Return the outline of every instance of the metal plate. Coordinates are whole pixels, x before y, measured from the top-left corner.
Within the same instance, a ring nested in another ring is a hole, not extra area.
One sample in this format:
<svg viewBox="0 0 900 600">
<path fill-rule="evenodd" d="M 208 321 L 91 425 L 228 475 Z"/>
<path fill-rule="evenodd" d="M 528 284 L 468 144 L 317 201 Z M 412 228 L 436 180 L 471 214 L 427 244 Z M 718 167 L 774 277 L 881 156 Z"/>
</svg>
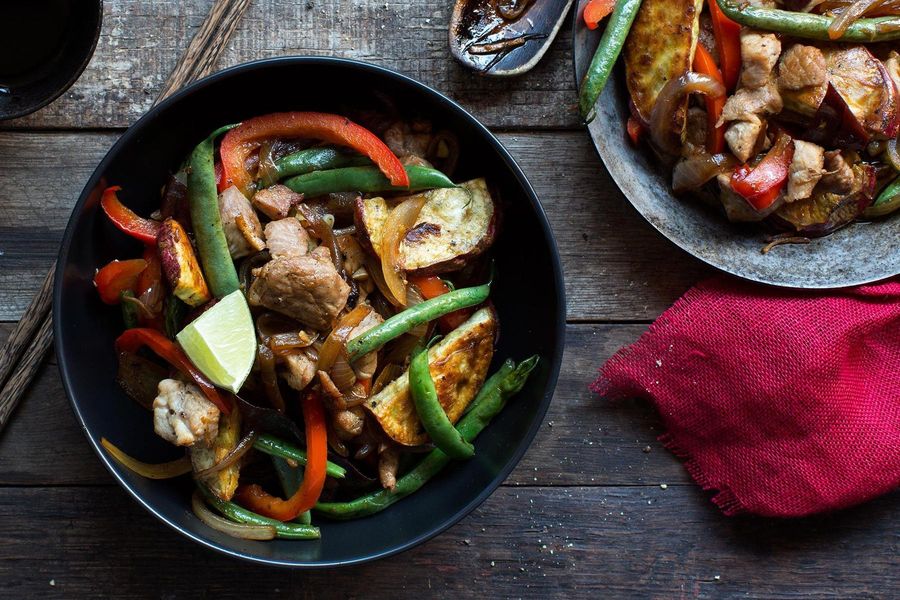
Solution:
<svg viewBox="0 0 900 600">
<path fill-rule="evenodd" d="M 856 223 L 806 245 L 782 245 L 765 255 L 760 252 L 767 234 L 759 226 L 731 224 L 722 214 L 688 197 L 680 198 L 673 195 L 670 188 L 671 172 L 661 167 L 648 149 L 633 147 L 626 139 L 625 124 L 629 114 L 624 72 L 620 63 L 598 102 L 597 116 L 588 127 L 594 145 L 614 181 L 638 212 L 659 232 L 683 250 L 725 272 L 750 280 L 777 286 L 799 288 L 837 288 L 877 281 L 900 273 L 900 214 L 875 223 Z M 587 0 L 580 0 L 574 15 L 574 55 L 576 82 L 580 82 L 598 45 L 602 30 L 589 31 L 580 19 L 582 9 Z"/>
</svg>

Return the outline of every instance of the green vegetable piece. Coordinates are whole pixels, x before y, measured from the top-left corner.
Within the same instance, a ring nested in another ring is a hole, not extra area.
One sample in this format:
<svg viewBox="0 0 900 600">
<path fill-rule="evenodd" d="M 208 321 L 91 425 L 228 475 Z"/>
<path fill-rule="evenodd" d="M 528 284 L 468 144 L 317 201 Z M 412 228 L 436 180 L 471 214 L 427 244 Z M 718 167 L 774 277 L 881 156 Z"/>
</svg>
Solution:
<svg viewBox="0 0 900 600">
<path fill-rule="evenodd" d="M 211 135 L 197 145 L 189 157 L 189 167 L 187 179 L 189 208 L 200 261 L 211 292 L 217 298 L 221 298 L 238 289 L 239 285 L 238 276 L 229 252 L 219 212 L 218 197 L 214 167 L 214 139 L 237 125 L 228 125 L 214 131 Z"/>
<path fill-rule="evenodd" d="M 354 191 L 368 193 L 395 191 L 407 191 L 412 192 L 430 189 L 456 187 L 448 177 L 438 170 L 421 166 L 405 166 L 410 182 L 410 187 L 393 186 L 379 169 L 373 166 L 357 166 L 315 171 L 287 179 L 283 184 L 291 189 L 308 197 L 313 197 L 335 192 Z"/>
<path fill-rule="evenodd" d="M 135 299 L 134 293 L 130 290 L 125 290 L 120 293 L 120 303 L 123 321 L 126 329 L 135 328 L 139 326 L 139 310 L 135 303 L 128 300 L 129 299 Z"/>
<path fill-rule="evenodd" d="M 277 537 L 288 539 L 319 539 L 321 536 L 318 528 L 310 525 L 295 523 L 284 523 L 252 512 L 232 502 L 221 500 L 213 494 L 203 484 L 198 484 L 198 488 L 205 499 L 211 506 L 225 517 L 235 522 L 256 525 L 268 525 L 274 527 Z"/>
<path fill-rule="evenodd" d="M 643 0 L 619 0 L 616 4 L 590 65 L 582 81 L 579 96 L 579 103 L 580 113 L 587 123 L 592 121 L 595 115 L 594 108 L 596 102 L 605 87 L 614 65 L 620 54 L 632 25 Z"/>
<path fill-rule="evenodd" d="M 259 436 L 254 443 L 254 448 L 269 455 L 297 461 L 300 465 L 305 466 L 307 463 L 307 455 L 305 451 L 291 444 L 271 435 L 265 434 Z M 326 467 L 326 475 L 333 478 L 342 479 L 346 476 L 346 471 L 343 467 L 328 461 Z"/>
<path fill-rule="evenodd" d="M 163 312 L 164 318 L 164 326 L 167 337 L 173 340 L 182 327 L 182 323 L 187 312 L 187 305 L 173 294 L 170 294 L 165 300 Z"/>
<path fill-rule="evenodd" d="M 876 218 L 885 216 L 900 209 L 900 176 L 899 176 L 884 188 L 872 205 L 865 209 L 863 216 L 867 218 Z"/>
<path fill-rule="evenodd" d="M 832 42 L 880 42 L 900 39 L 900 17 L 893 16 L 859 19 L 850 25 L 843 36 L 835 40 L 829 39 L 828 30 L 834 18 L 828 16 L 754 6 L 747 3 L 734 0 L 716 0 L 725 15 L 741 25 L 802 38 Z"/>
<path fill-rule="evenodd" d="M 431 452 L 414 468 L 398 479 L 394 491 L 381 489 L 348 502 L 326 503 L 317 504 L 315 510 L 333 519 L 346 520 L 372 515 L 381 511 L 403 498 L 413 493 L 443 469 L 451 460 L 442 450 L 436 449 Z M 538 363 L 538 356 L 533 356 L 512 367 L 512 361 L 507 361 L 501 369 L 506 371 L 504 376 L 500 377 L 496 374 L 487 381 L 473 401 L 471 410 L 459 422 L 456 427 L 464 440 L 471 442 L 505 406 L 506 401 L 523 387 L 530 373 Z"/>
<path fill-rule="evenodd" d="M 458 289 L 441 295 L 408 308 L 384 321 L 384 322 L 349 341 L 347 345 L 347 353 L 351 362 L 372 351 L 380 348 L 388 342 L 406 333 L 417 326 L 457 310 L 482 303 L 487 299 L 490 289 L 490 282 L 480 286 Z"/>
<path fill-rule="evenodd" d="M 455 429 L 439 400 L 429 367 L 427 350 L 420 348 L 415 351 L 409 367 L 409 389 L 417 414 L 425 429 L 435 446 L 451 458 L 458 459 L 469 458 L 474 455 L 474 446 L 463 439 L 459 431 Z"/>
<path fill-rule="evenodd" d="M 299 151 L 281 158 L 275 161 L 275 176 L 277 180 L 320 170 L 334 169 L 351 166 L 364 166 L 372 164 L 371 160 L 364 156 L 352 154 L 333 147 L 316 147 Z"/>
<path fill-rule="evenodd" d="M 283 489 L 285 498 L 290 498 L 295 494 L 301 484 L 303 471 L 300 467 L 293 467 L 289 465 L 286 459 L 273 455 L 270 456 Z M 307 525 L 311 524 L 311 511 L 305 511 L 292 521 L 298 523 Z"/>
</svg>

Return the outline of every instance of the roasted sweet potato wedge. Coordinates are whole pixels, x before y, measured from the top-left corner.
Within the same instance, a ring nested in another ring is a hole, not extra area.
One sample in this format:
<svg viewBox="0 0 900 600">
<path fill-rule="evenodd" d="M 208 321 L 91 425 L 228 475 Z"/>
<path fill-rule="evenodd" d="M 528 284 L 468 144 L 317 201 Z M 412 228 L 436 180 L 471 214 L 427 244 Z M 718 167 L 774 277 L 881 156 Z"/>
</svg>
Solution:
<svg viewBox="0 0 900 600">
<path fill-rule="evenodd" d="M 455 188 L 438 189 L 425 192 L 426 201 L 419 215 L 418 224 L 409 231 L 400 248 L 405 269 L 415 274 L 432 274 L 457 270 L 490 247 L 495 237 L 498 210 L 484 179 L 480 178 L 466 182 Z M 357 199 L 355 215 L 357 230 L 367 250 L 379 256 L 382 234 L 393 203 L 384 197 Z"/>
<path fill-rule="evenodd" d="M 493 354 L 493 348 L 497 323 L 494 311 L 488 307 L 480 310 L 428 351 L 430 369 L 440 401 L 451 421 L 455 423 L 461 416 L 484 382 Z M 409 394 L 408 372 L 405 372 L 366 402 L 365 407 L 374 416 L 388 436 L 401 445 L 414 446 L 426 443 L 428 439 Z"/>
<path fill-rule="evenodd" d="M 197 258 L 187 234 L 181 225 L 174 219 L 170 217 L 163 222 L 157 241 L 163 273 L 174 293 L 179 299 L 191 306 L 198 306 L 210 300 L 211 297 Z"/>
<path fill-rule="evenodd" d="M 241 428 L 240 410 L 232 410 L 230 415 L 220 414 L 218 433 L 211 447 L 206 447 L 200 442 L 190 447 L 190 456 L 192 465 L 195 472 L 199 472 L 213 466 L 225 458 L 237 445 L 240 440 Z M 235 492 L 239 479 L 240 461 L 231 465 L 204 479 L 204 482 L 213 493 L 222 500 L 230 500 Z"/>
<path fill-rule="evenodd" d="M 660 91 L 669 80 L 678 78 L 691 68 L 699 36 L 699 21 L 703 0 L 644 0 L 625 45 L 626 80 L 636 117 L 649 124 L 653 106 Z M 686 97 L 683 110 L 672 116 L 674 131 L 683 131 L 686 121 L 685 117 L 688 99 Z"/>
</svg>

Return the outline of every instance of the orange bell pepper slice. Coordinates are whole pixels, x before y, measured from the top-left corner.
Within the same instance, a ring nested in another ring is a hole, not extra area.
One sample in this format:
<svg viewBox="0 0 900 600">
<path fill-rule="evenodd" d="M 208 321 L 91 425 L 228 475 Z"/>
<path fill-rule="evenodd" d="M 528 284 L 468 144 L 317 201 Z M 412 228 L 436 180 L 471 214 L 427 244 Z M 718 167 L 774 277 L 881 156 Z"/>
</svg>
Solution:
<svg viewBox="0 0 900 600">
<path fill-rule="evenodd" d="M 716 127 L 723 110 L 726 100 L 726 96 L 712 97 L 706 94 L 705 99 L 707 111 L 708 124 L 707 129 L 707 149 L 710 154 L 718 154 L 723 152 L 725 148 L 724 125 Z M 693 65 L 694 71 L 707 75 L 719 82 L 724 84 L 722 75 L 713 58 L 703 45 L 698 42 Z"/>
</svg>

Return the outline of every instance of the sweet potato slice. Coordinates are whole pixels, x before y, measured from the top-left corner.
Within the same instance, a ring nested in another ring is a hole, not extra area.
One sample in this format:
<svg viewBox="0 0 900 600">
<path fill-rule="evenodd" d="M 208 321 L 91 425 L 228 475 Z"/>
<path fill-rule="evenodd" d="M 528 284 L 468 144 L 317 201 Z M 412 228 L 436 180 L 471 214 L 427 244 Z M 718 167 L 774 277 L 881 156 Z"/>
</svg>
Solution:
<svg viewBox="0 0 900 600">
<path fill-rule="evenodd" d="M 455 423 L 478 392 L 484 381 L 493 356 L 493 346 L 497 324 L 493 309 L 485 308 L 480 310 L 428 351 L 430 369 L 440 401 L 451 421 Z M 385 433 L 397 443 L 407 446 L 414 446 L 426 443 L 429 439 L 419 419 L 409 393 L 408 372 L 404 372 L 366 402 L 364 406 L 378 421 Z"/>
<path fill-rule="evenodd" d="M 406 270 L 416 274 L 430 274 L 459 270 L 471 259 L 485 251 L 492 244 L 496 234 L 497 209 L 484 179 L 480 178 L 466 182 L 455 188 L 438 189 L 425 192 L 426 201 L 419 215 L 418 222 L 407 234 L 400 247 L 401 256 Z M 357 230 L 367 250 L 379 256 L 382 236 L 393 202 L 381 197 L 357 199 L 355 215 Z"/>
<path fill-rule="evenodd" d="M 699 36 L 699 19 L 704 0 L 644 0 L 626 41 L 625 50 L 626 81 L 636 116 L 646 123 L 650 122 L 652 110 L 660 91 L 669 80 L 676 79 L 691 68 Z M 684 107 L 672 116 L 673 131 L 684 131 L 688 98 L 684 98 Z"/>
</svg>

